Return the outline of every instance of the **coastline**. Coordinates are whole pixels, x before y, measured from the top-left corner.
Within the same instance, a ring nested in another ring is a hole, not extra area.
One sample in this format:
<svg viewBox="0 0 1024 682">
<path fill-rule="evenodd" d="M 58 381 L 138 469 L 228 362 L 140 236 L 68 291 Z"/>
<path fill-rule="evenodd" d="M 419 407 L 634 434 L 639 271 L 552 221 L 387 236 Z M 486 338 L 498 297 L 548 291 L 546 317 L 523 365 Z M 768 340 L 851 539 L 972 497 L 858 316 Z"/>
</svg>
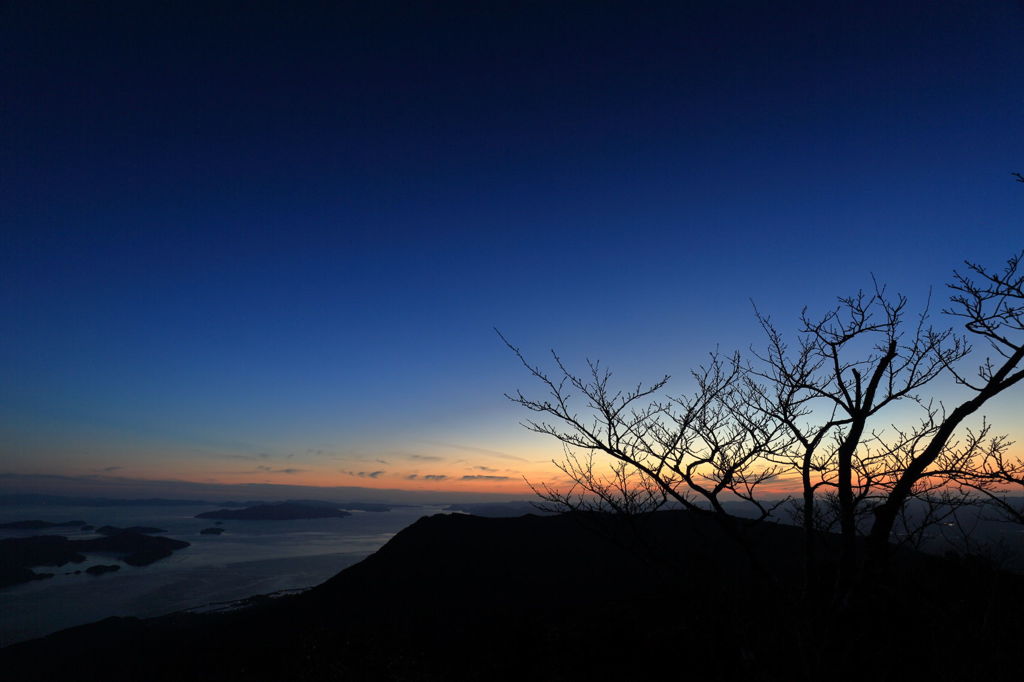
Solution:
<svg viewBox="0 0 1024 682">
<path fill-rule="evenodd" d="M 88 562 L 44 569 L 55 577 L 0 588 L 0 648 L 113 616 L 148 618 L 287 591 L 312 588 L 374 552 L 398 532 L 422 516 L 436 511 L 435 507 L 411 507 L 376 513 L 357 513 L 341 519 L 224 522 L 227 530 L 221 537 L 198 534 L 208 521 L 193 518 L 198 511 L 210 511 L 210 506 L 196 507 L 92 509 L 57 508 L 43 509 L 4 509 L 1 521 L 62 516 L 88 510 L 87 520 L 133 525 L 143 523 L 168 529 L 167 537 L 189 540 L 191 546 L 144 567 L 123 566 L 122 570 L 99 576 L 72 573 L 94 563 L 112 563 L 109 556 L 87 555 Z M 36 531 L 8 532 L 6 537 L 30 535 Z M 68 536 L 83 537 L 77 530 Z"/>
</svg>

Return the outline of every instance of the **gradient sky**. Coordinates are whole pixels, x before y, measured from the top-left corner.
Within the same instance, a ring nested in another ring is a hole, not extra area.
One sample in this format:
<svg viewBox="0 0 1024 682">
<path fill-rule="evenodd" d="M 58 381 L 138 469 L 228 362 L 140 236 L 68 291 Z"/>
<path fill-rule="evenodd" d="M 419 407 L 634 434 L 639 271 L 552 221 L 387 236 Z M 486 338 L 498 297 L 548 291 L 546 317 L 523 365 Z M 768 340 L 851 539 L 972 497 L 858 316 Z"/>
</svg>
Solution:
<svg viewBox="0 0 1024 682">
<path fill-rule="evenodd" d="M 0 455 L 0 472 L 506 492 L 552 475 L 558 446 L 519 427 L 523 416 L 502 393 L 533 386 L 492 327 L 539 359 L 553 346 L 570 361 L 601 357 L 627 383 L 671 373 L 684 391 L 686 372 L 715 347 L 742 349 L 759 339 L 750 299 L 790 329 L 804 304 L 819 310 L 877 277 L 920 302 L 966 258 L 997 266 L 1022 246 L 1024 193 L 1009 173 L 1024 170 L 1024 6 L 1017 2 L 857 2 L 560 3 L 343 3 L 331 10 L 257 3 L 3 3 L 0 7 Z M 1001 430 L 1015 430 L 1024 399 L 1003 396 L 987 410 Z"/>
</svg>

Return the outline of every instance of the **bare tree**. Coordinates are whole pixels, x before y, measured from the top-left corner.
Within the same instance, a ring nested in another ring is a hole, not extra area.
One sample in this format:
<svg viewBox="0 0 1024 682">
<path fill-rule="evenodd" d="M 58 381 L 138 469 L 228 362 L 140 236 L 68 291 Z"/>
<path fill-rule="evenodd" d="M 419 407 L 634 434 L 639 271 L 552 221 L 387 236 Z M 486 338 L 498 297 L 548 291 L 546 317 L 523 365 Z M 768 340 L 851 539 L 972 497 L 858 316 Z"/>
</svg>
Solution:
<svg viewBox="0 0 1024 682">
<path fill-rule="evenodd" d="M 986 423 L 958 439 L 957 430 L 987 402 L 1022 379 L 1022 280 L 1019 255 L 1011 257 L 1002 271 L 993 272 L 971 262 L 966 273 L 953 273 L 951 305 L 943 312 L 964 322 L 965 336 L 929 326 L 927 308 L 919 314 L 913 328 L 905 324 L 906 298 L 889 298 L 876 284 L 874 294 L 841 299 L 838 307 L 816 321 L 804 314 L 796 351 L 791 353 L 776 328 L 766 318 L 760 318 L 769 340 L 767 352 L 756 355 L 761 363 L 752 369 L 773 388 L 771 409 L 790 428 L 801 447 L 790 455 L 790 466 L 801 473 L 808 561 L 812 561 L 811 527 L 819 489 L 834 489 L 842 542 L 838 583 L 848 588 L 858 570 L 856 537 L 866 509 L 870 511 L 868 545 L 871 564 L 876 571 L 884 567 L 894 528 L 900 523 L 902 540 L 910 541 L 954 512 L 957 507 L 977 501 L 964 493 L 966 487 L 990 491 L 1012 480 L 1020 462 L 996 456 L 1004 451 Z M 974 394 L 951 409 L 919 394 L 920 389 L 945 373 Z M 883 408 L 904 399 L 918 406 L 923 416 L 913 425 L 879 424 Z M 973 351 L 967 340 L 982 337 L 993 352 L 983 360 L 976 379 L 971 379 L 959 368 Z M 929 512 L 916 517 L 910 527 L 905 505 L 915 499 Z"/>
<path fill-rule="evenodd" d="M 559 467 L 570 487 L 535 486 L 536 493 L 552 509 L 591 509 L 630 514 L 656 510 L 669 501 L 691 510 L 709 509 L 733 532 L 744 525 L 727 502 L 744 502 L 752 521 L 767 519 L 782 502 L 761 495 L 765 483 L 786 475 L 800 481 L 799 517 L 805 531 L 805 565 L 809 578 L 814 568 L 816 534 L 837 524 L 842 539 L 837 580 L 840 596 L 849 592 L 860 572 L 857 536 L 867 534 L 869 566 L 883 569 L 895 529 L 902 543 L 919 543 L 926 528 L 947 522 L 962 505 L 976 503 L 980 494 L 1003 503 L 1004 513 L 1021 514 L 1001 496 L 1004 485 L 1024 483 L 1024 464 L 1008 455 L 1006 440 L 992 435 L 987 422 L 971 430 L 967 422 L 985 403 L 1024 379 L 1024 282 L 1018 254 L 999 272 L 968 262 L 966 274 L 954 273 L 951 302 L 944 313 L 963 322 L 965 334 L 931 326 L 928 306 L 911 317 L 905 296 L 889 295 L 882 285 L 843 299 L 820 318 L 804 312 L 792 346 L 768 318 L 757 313 L 768 343 L 749 360 L 713 353 L 709 362 L 692 373 L 696 389 L 687 396 L 661 396 L 670 377 L 620 392 L 611 386 L 612 373 L 591 361 L 582 375 L 573 372 L 552 352 L 553 374 L 527 361 L 520 350 L 501 337 L 547 394 L 538 400 L 517 391 L 507 397 L 539 416 L 524 423 L 528 429 L 556 438 L 566 449 Z M 921 394 L 924 388 L 943 375 L 971 395 L 951 408 Z M 967 339 L 982 339 L 990 349 L 973 379 L 961 366 L 976 354 Z M 916 407 L 920 415 L 916 423 L 896 423 L 887 416 L 896 402 Z M 916 501 L 913 515 L 906 510 L 909 501 Z"/>
<path fill-rule="evenodd" d="M 999 470 L 1011 479 L 1020 462 L 1010 462 L 1002 455 L 1001 441 L 988 439 L 986 447 L 987 426 L 979 434 L 969 434 L 963 448 L 951 447 L 957 430 L 988 401 L 1024 380 L 1024 274 L 1020 269 L 1021 253 L 1010 258 L 1001 271 L 991 271 L 976 263 L 967 263 L 967 273 L 956 273 L 950 286 L 954 293 L 947 314 L 962 319 L 967 332 L 987 344 L 989 349 L 974 377 L 970 377 L 953 362 L 946 363 L 946 368 L 958 384 L 973 394 L 936 420 L 933 432 L 922 449 L 910 453 L 893 476 L 894 480 L 883 502 L 874 508 L 874 522 L 869 535 L 869 548 L 874 565 L 883 565 L 888 551 L 889 540 L 896 518 L 917 486 L 937 475 L 962 484 L 978 480 L 983 476 L 999 478 Z"/>
<path fill-rule="evenodd" d="M 998 436 L 991 439 L 985 446 L 981 455 L 975 465 L 961 475 L 964 486 L 980 494 L 982 499 L 1005 520 L 1024 525 L 1024 498 L 1014 498 L 1014 493 L 1024 492 L 1024 458 L 1010 456 L 1009 451 L 1013 444 L 1006 436 Z"/>
<path fill-rule="evenodd" d="M 580 454 L 565 445 L 563 459 L 553 463 L 568 478 L 569 488 L 561 488 L 544 483 L 536 484 L 526 481 L 541 502 L 534 505 L 543 511 L 558 513 L 568 511 L 579 511 L 636 516 L 656 511 L 664 505 L 668 498 L 664 489 L 648 475 L 623 461 L 613 461 L 605 467 L 597 461 L 592 451 Z"/>
<path fill-rule="evenodd" d="M 764 404 L 771 417 L 786 426 L 799 447 L 784 454 L 786 464 L 799 473 L 802 487 L 807 571 L 813 562 L 813 521 L 820 487 L 834 491 L 842 540 L 838 574 L 840 585 L 850 584 L 857 570 L 857 510 L 871 495 L 880 474 L 900 448 L 887 446 L 878 431 L 872 431 L 868 425 L 888 406 L 902 400 L 921 401 L 918 391 L 968 352 L 965 342 L 947 330 L 937 330 L 928 325 L 928 311 L 926 307 L 909 330 L 905 321 L 907 300 L 904 296 L 891 296 L 876 282 L 873 291 L 839 299 L 837 306 L 821 317 L 813 318 L 804 310 L 794 352 L 790 351 L 781 333 L 766 316 L 757 315 L 768 338 L 768 351 L 754 354 L 760 362 L 749 369 L 771 388 Z"/>
<path fill-rule="evenodd" d="M 790 437 L 766 410 L 756 404 L 763 396 L 745 371 L 738 355 L 726 357 L 713 353 L 708 364 L 692 373 L 698 389 L 690 396 L 658 397 L 670 377 L 623 392 L 610 388 L 611 373 L 595 362 L 589 362 L 587 375 L 572 373 L 558 355 L 551 353 L 557 373 L 553 376 L 527 361 L 520 350 L 501 337 L 531 374 L 547 388 L 547 395 L 541 399 L 529 398 L 520 391 L 508 396 L 510 400 L 541 416 L 524 422 L 530 430 L 556 438 L 568 448 L 565 459 L 556 465 L 572 481 L 567 492 L 544 486 L 536 488 L 543 500 L 560 509 L 581 509 L 593 504 L 616 511 L 648 511 L 670 500 L 690 510 L 708 508 L 724 520 L 734 518 L 722 503 L 728 498 L 745 502 L 755 520 L 766 519 L 780 502 L 767 503 L 757 495 L 759 487 L 776 476 L 781 469 L 769 456 L 790 447 Z M 611 474 L 600 475 L 595 468 L 595 456 L 612 461 Z"/>
</svg>

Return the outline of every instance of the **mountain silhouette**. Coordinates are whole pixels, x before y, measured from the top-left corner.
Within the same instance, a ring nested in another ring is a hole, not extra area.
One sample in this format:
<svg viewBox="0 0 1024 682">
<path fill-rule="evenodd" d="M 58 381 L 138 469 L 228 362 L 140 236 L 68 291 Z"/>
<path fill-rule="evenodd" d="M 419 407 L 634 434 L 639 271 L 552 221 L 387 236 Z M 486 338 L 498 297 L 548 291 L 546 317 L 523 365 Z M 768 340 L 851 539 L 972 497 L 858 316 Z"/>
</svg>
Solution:
<svg viewBox="0 0 1024 682">
<path fill-rule="evenodd" d="M 310 591 L 290 597 L 253 599 L 249 608 L 223 613 L 180 613 L 153 619 L 113 618 L 0 650 L 0 666 L 23 680 L 325 680 L 638 679 L 656 674 L 667 661 L 678 673 L 705 679 L 813 679 L 842 652 L 870 657 L 872 665 L 887 666 L 887 679 L 969 679 L 979 674 L 995 680 L 1016 665 L 1013 646 L 1024 630 L 1016 615 L 991 610 L 977 588 L 997 589 L 1004 603 L 1019 603 L 1024 594 L 1021 576 L 1002 573 L 978 562 L 904 554 L 897 573 L 875 596 L 869 607 L 830 615 L 827 602 L 801 587 L 800 528 L 765 523 L 749 531 L 746 543 L 772 569 L 767 574 L 748 560 L 748 552 L 708 514 L 672 510 L 630 520 L 588 515 L 485 518 L 455 514 L 424 517 L 399 533 L 379 551 Z M 941 657 L 953 632 L 964 651 L 984 646 L 985 657 Z"/>
</svg>

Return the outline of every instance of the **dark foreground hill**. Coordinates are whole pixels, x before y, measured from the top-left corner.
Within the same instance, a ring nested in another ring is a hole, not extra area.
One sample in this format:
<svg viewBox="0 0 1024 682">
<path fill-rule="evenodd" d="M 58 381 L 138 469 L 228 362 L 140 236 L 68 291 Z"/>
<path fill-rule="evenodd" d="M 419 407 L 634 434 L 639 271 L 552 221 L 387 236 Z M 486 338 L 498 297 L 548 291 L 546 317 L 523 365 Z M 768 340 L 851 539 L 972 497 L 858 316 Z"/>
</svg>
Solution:
<svg viewBox="0 0 1024 682">
<path fill-rule="evenodd" d="M 750 550 L 772 569 L 770 577 L 752 568 L 746 553 L 703 513 L 663 512 L 639 521 L 639 527 L 604 519 L 565 516 L 488 519 L 462 515 L 426 517 L 404 530 L 375 554 L 309 592 L 229 613 L 174 615 L 151 620 L 111 619 L 0 650 L 0 670 L 18 680 L 590 680 L 662 677 L 710 680 L 910 680 L 1019 679 L 1019 645 L 1024 629 L 1020 616 L 1024 590 L 1019 576 L 1001 573 L 978 562 L 906 556 L 894 577 L 862 595 L 856 605 L 834 606 L 825 588 L 806 594 L 800 589 L 800 534 L 796 528 L 767 524 L 750 537 Z"/>
</svg>

